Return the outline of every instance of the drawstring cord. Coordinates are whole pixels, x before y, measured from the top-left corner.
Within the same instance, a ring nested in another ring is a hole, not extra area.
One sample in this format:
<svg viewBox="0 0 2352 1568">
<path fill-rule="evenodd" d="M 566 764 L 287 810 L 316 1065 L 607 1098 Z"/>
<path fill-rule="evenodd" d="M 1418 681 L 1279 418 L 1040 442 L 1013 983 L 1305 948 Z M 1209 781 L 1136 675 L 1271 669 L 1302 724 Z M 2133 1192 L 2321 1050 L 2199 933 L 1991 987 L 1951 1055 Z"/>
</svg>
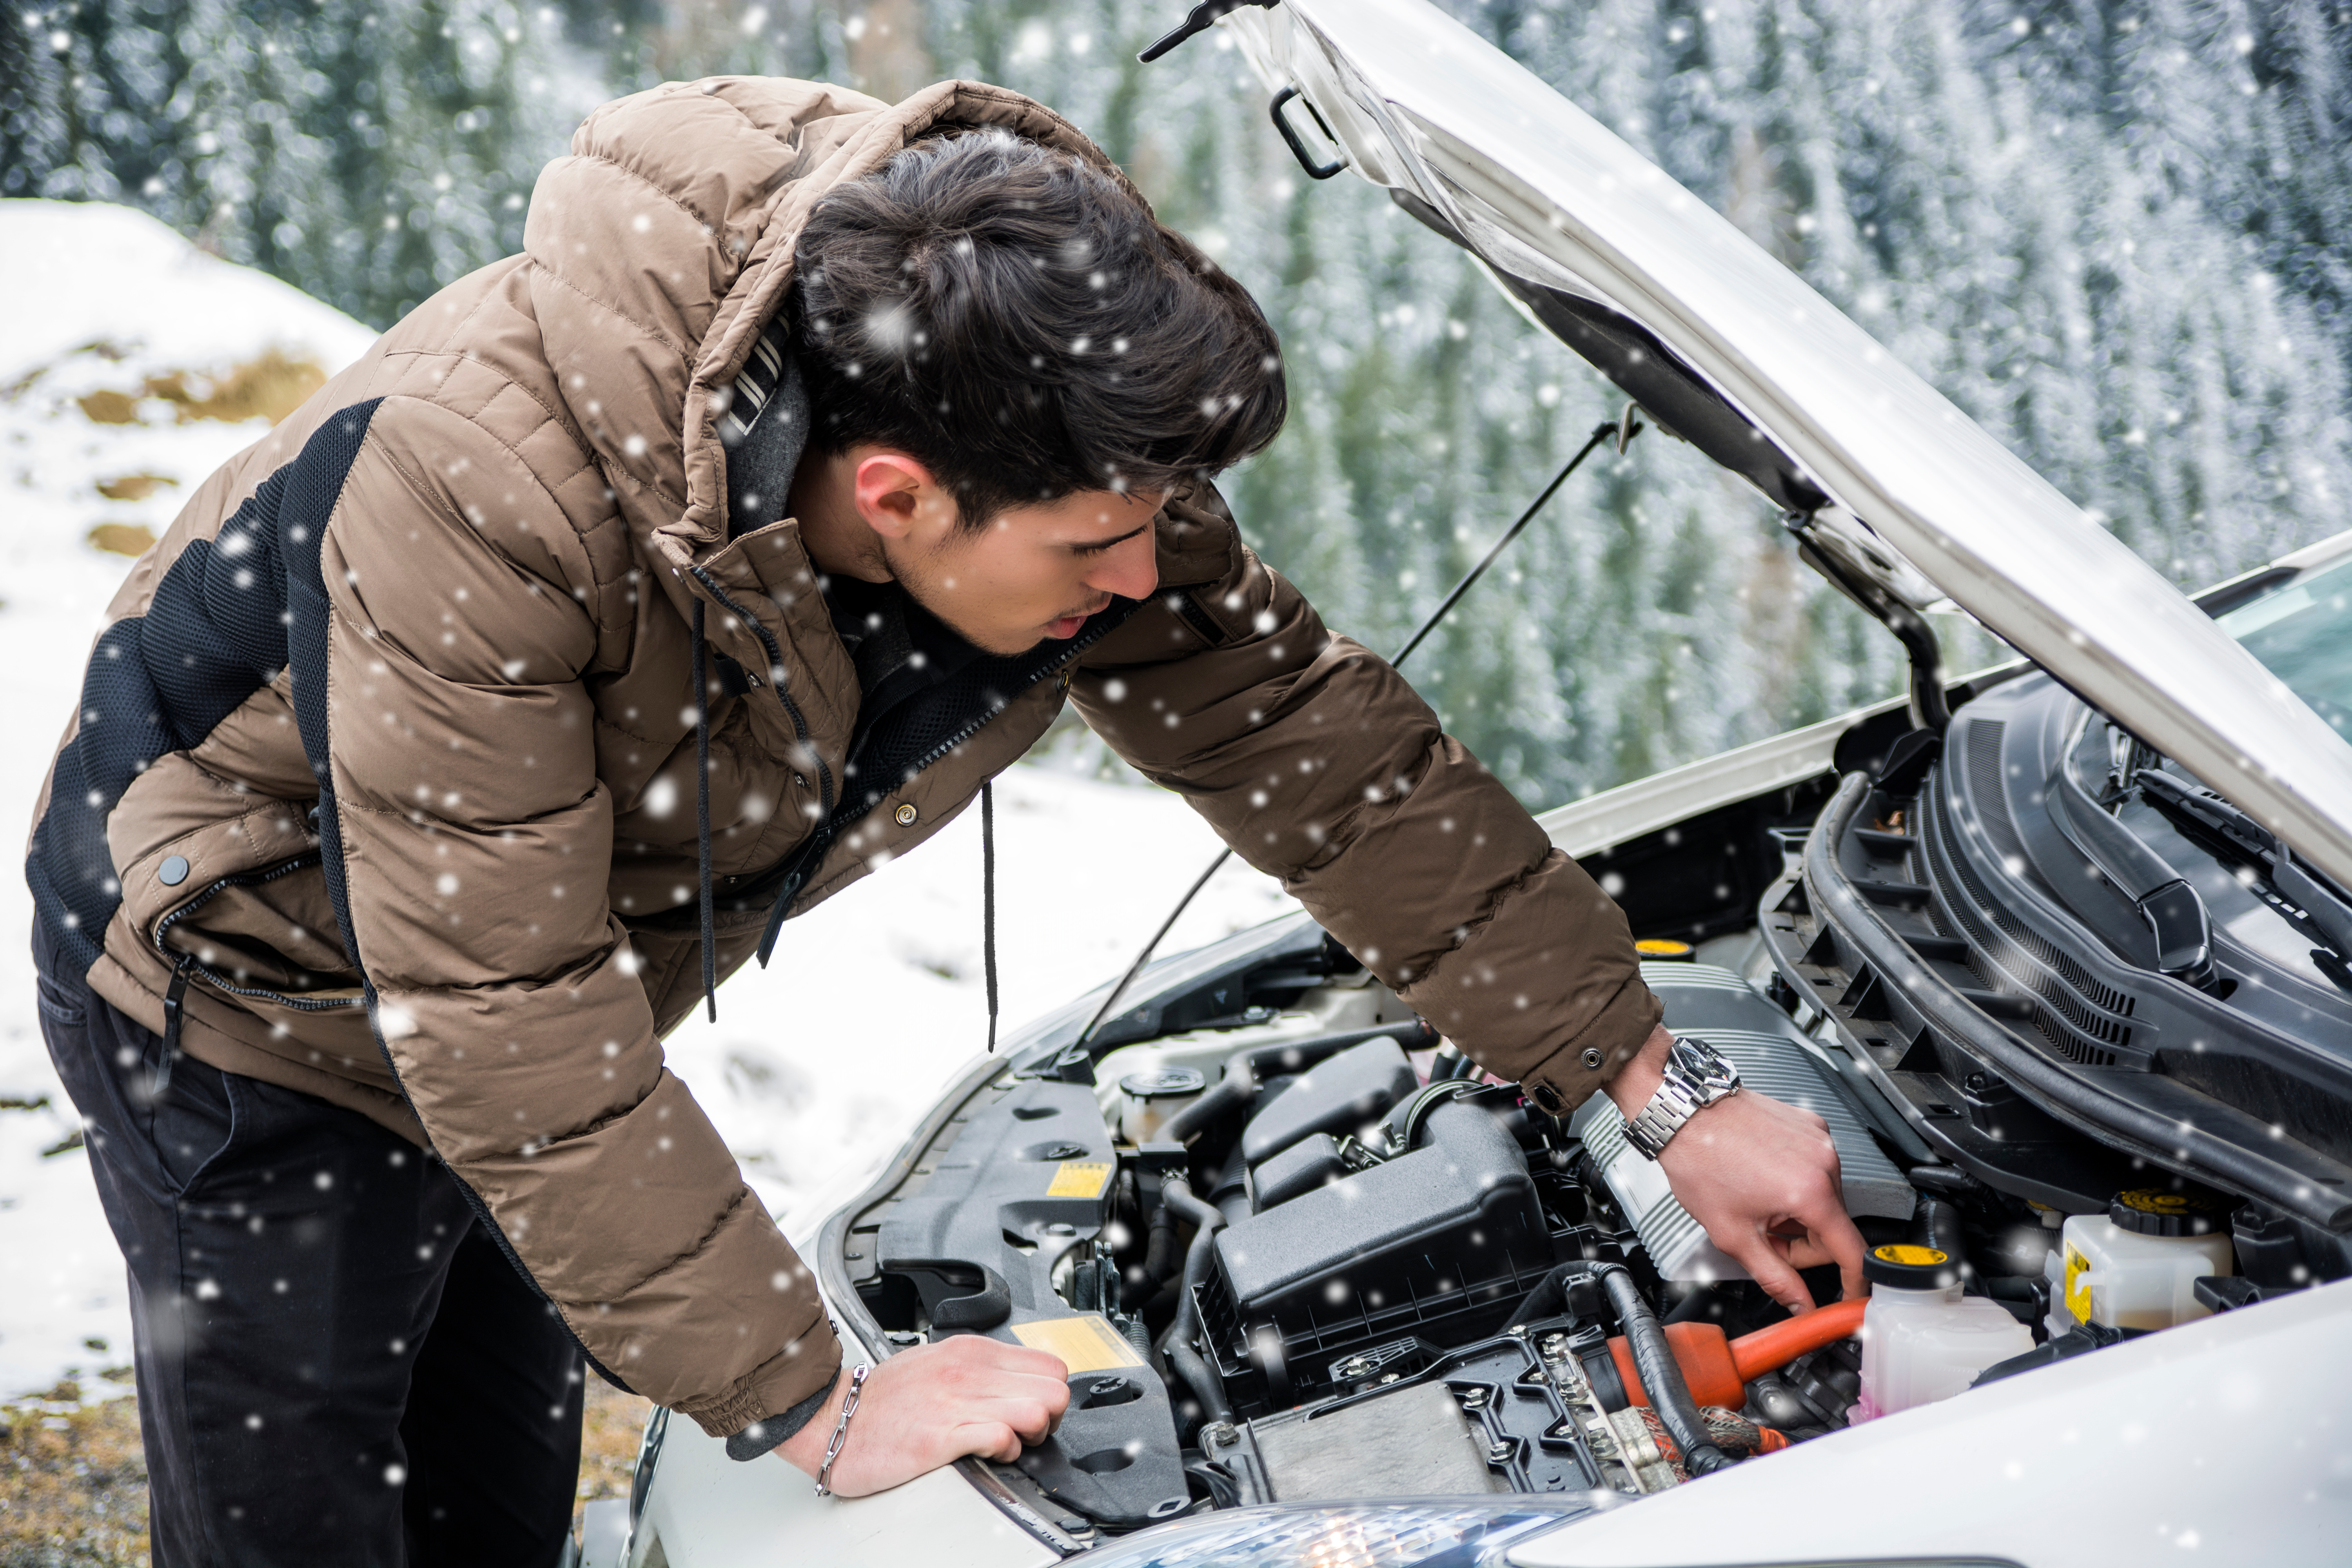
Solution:
<svg viewBox="0 0 2352 1568">
<path fill-rule="evenodd" d="M 993 795 L 992 779 L 983 782 L 981 791 L 983 870 L 983 954 L 988 1020 L 987 1049 L 992 1055 L 996 1044 L 999 1007 L 998 973 L 995 945 L 995 909 L 994 888 L 995 858 L 993 837 Z"/>
<path fill-rule="evenodd" d="M 709 762 L 710 742 L 704 602 L 697 597 L 691 606 L 691 659 L 696 727 L 698 899 L 702 974 L 709 1021 L 716 1023 L 716 970 L 714 895 L 711 850 Z"/>
</svg>

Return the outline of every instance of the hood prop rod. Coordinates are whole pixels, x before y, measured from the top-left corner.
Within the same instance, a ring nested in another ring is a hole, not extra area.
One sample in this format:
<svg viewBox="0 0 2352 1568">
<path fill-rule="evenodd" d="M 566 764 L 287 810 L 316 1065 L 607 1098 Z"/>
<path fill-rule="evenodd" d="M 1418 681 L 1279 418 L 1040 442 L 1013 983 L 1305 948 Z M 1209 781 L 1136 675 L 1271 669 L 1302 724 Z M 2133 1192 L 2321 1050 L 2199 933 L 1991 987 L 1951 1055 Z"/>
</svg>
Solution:
<svg viewBox="0 0 2352 1568">
<path fill-rule="evenodd" d="M 1399 668 L 1483 576 L 1578 468 L 1601 446 L 1612 443 L 1621 456 L 1632 440 L 1646 427 L 1638 416 L 1638 405 L 1629 402 L 1618 419 L 1598 424 L 1583 445 L 1485 554 L 1483 558 L 1465 574 L 1388 663 Z M 1219 852 L 1136 955 L 1073 1044 L 1071 1051 L 1083 1051 L 1180 917 L 1234 852 L 1229 847 Z"/>
<path fill-rule="evenodd" d="M 1933 629 L 1922 616 L 1896 596 L 1847 572 L 1806 536 L 1812 521 L 1811 513 L 1792 510 L 1783 514 L 1782 523 L 1797 540 L 1800 558 L 1898 638 L 1906 652 L 1908 665 L 1908 694 L 1915 728 L 1940 737 L 1950 723 L 1950 710 L 1943 678 L 1941 647 Z"/>
</svg>

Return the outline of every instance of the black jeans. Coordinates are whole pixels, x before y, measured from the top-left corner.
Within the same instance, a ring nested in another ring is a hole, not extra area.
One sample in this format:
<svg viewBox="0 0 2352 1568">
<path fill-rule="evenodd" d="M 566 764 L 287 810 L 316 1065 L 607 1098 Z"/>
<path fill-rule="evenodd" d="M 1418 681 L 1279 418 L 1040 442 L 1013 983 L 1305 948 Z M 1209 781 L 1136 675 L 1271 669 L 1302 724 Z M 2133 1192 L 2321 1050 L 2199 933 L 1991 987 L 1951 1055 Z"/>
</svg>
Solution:
<svg viewBox="0 0 2352 1568">
<path fill-rule="evenodd" d="M 160 1040 L 68 975 L 36 921 L 41 1024 L 56 1068 L 86 1122 L 87 1147 L 104 1210 L 128 1260 L 141 1423 L 151 1481 L 151 1542 L 155 1568 L 398 1567 L 555 1568 L 568 1531 L 580 1457 L 582 1359 L 571 1334 L 506 1256 L 440 1162 L 355 1112 L 180 1058 L 159 1095 Z"/>
</svg>

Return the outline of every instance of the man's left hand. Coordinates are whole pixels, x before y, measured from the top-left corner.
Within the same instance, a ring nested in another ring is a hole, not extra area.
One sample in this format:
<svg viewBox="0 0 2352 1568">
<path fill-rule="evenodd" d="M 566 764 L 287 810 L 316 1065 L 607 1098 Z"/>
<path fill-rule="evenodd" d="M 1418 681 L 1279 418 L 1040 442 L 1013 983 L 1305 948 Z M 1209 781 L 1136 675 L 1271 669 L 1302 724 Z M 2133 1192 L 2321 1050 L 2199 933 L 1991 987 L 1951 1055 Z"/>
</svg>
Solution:
<svg viewBox="0 0 2352 1568">
<path fill-rule="evenodd" d="M 1747 1088 L 1695 1113 L 1668 1141 L 1659 1158 L 1674 1194 L 1719 1250 L 1746 1268 L 1762 1289 L 1794 1313 L 1812 1310 L 1816 1302 L 1796 1270 L 1834 1261 L 1840 1268 L 1844 1297 L 1863 1295 L 1864 1240 L 1843 1208 L 1837 1152 L 1822 1118 Z M 1606 1089 L 1629 1120 L 1644 1109 L 1661 1082 L 1672 1035 L 1661 1026 Z"/>
</svg>

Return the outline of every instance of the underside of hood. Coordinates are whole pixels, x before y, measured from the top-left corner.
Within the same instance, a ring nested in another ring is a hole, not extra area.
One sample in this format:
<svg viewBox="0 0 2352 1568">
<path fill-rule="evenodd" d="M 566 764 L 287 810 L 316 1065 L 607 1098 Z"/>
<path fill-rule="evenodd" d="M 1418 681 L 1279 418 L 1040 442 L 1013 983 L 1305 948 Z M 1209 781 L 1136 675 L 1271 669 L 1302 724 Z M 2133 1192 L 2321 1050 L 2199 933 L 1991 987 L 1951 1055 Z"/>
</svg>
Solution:
<svg viewBox="0 0 2352 1568">
<path fill-rule="evenodd" d="M 2180 593 L 1736 226 L 1559 94 L 1426 0 L 1281 0 L 1222 16 L 1270 88 L 1301 97 L 1351 170 L 1478 256 L 1537 319 L 1673 430 L 1782 508 L 1818 566 L 1894 623 L 1944 595 L 2081 695 L 2245 809 L 2339 882 L 2352 882 L 2352 747 Z"/>
</svg>

